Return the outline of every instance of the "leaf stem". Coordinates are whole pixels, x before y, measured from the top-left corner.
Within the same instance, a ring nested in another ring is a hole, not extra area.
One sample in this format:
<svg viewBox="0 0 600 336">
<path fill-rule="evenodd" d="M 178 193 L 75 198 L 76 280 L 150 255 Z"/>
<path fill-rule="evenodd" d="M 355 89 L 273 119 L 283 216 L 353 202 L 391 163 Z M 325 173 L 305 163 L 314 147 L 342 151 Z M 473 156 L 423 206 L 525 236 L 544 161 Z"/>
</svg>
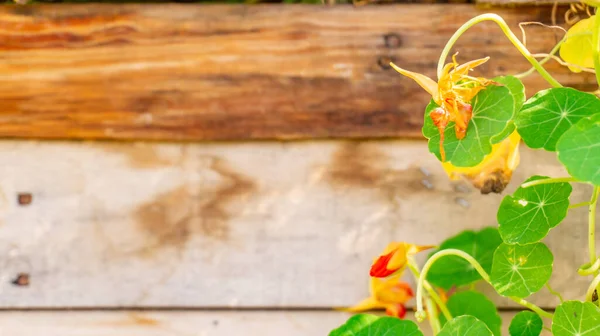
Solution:
<svg viewBox="0 0 600 336">
<path fill-rule="evenodd" d="M 569 209 L 571 209 L 585 206 L 589 206 L 591 203 L 588 201 L 584 202 L 574 204 L 570 204 L 568 208 Z"/>
<path fill-rule="evenodd" d="M 416 302 L 417 306 L 417 310 L 415 314 L 416 321 L 422 322 L 426 316 L 423 310 L 422 301 L 423 289 L 427 273 L 435 261 L 442 257 L 450 255 L 454 255 L 462 258 L 469 262 L 477 271 L 486 282 L 490 283 L 490 279 L 488 274 L 476 260 L 470 255 L 463 251 L 456 249 L 447 249 L 439 251 L 430 257 L 423 267 L 421 274 L 418 281 L 417 290 Z"/>
<path fill-rule="evenodd" d="M 600 192 L 600 187 L 595 187 L 593 190 L 592 197 L 590 201 L 589 209 L 588 222 L 588 242 L 589 250 L 590 264 L 594 263 L 597 260 L 595 244 L 595 228 L 596 208 L 598 199 L 598 195 Z M 594 275 L 598 275 L 597 269 L 594 273 Z"/>
<path fill-rule="evenodd" d="M 557 297 L 560 301 L 562 304 L 564 301 L 564 299 L 560 293 L 556 291 L 551 287 L 549 283 L 546 283 L 546 287 L 551 294 Z"/>
<path fill-rule="evenodd" d="M 573 182 L 577 182 L 579 181 L 572 177 L 564 177 L 560 178 L 551 178 L 535 180 L 524 183 L 521 186 L 521 188 L 526 188 L 538 185 L 549 184 L 554 183 Z"/>
<path fill-rule="evenodd" d="M 430 317 L 429 319 L 433 334 L 433 335 L 437 335 L 441 329 L 441 325 L 439 320 L 437 311 L 435 305 L 432 301 L 433 301 L 431 297 L 430 297 L 426 299 L 427 301 L 427 313 Z"/>
<path fill-rule="evenodd" d="M 600 31 L 600 20 L 598 20 L 597 16 L 594 16 L 594 29 L 592 33 L 592 39 L 593 49 L 592 54 L 593 58 L 596 77 L 598 83 L 600 86 L 600 45 L 599 41 Z"/>
<path fill-rule="evenodd" d="M 424 286 L 430 296 L 440 309 L 442 313 L 445 317 L 448 322 L 452 319 L 452 316 L 448 309 L 446 305 L 441 298 L 435 291 L 435 290 L 428 281 L 424 280 Z M 416 281 L 419 281 L 421 275 L 416 262 L 412 258 L 408 260 L 408 266 L 414 276 Z"/>
<path fill-rule="evenodd" d="M 532 65 L 548 83 L 554 87 L 562 87 L 562 85 L 547 72 L 543 67 L 521 42 L 515 34 L 510 29 L 505 21 L 498 15 L 489 13 L 477 16 L 468 21 L 459 28 L 449 40 L 441 53 L 437 70 L 438 78 L 440 78 L 442 74 L 445 61 L 453 46 L 462 34 L 471 27 L 478 23 L 485 21 L 492 21 L 496 23 L 511 42 L 519 51 Z"/>
<path fill-rule="evenodd" d="M 521 298 L 510 296 L 512 297 L 508 297 L 508 298 L 521 305 L 533 311 L 542 317 L 550 318 L 551 319 L 553 318 L 553 314 L 545 311 L 539 307 Z"/>
<path fill-rule="evenodd" d="M 565 35 L 553 48 L 550 52 L 545 58 L 538 62 L 542 65 L 549 61 L 558 51 L 559 50 L 561 45 L 566 41 L 567 37 Z M 535 67 L 531 67 L 530 69 L 522 73 L 520 73 L 513 76 L 520 79 L 528 76 L 534 72 L 535 72 L 536 68 Z"/>
</svg>

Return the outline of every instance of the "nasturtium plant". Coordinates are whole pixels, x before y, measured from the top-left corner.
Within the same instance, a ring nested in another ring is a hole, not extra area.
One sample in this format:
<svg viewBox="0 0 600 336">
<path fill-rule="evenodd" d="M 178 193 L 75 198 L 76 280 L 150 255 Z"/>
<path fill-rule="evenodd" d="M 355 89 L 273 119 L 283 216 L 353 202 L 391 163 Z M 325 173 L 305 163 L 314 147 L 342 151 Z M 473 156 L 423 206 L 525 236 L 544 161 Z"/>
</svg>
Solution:
<svg viewBox="0 0 600 336">
<path fill-rule="evenodd" d="M 552 322 L 552 331 L 555 336 L 578 336 L 576 335 L 596 336 L 600 335 L 600 308 L 590 302 L 568 301 L 559 305 L 556 310 Z"/>
<path fill-rule="evenodd" d="M 543 148 L 549 151 L 554 151 L 558 140 L 571 126 L 583 118 L 588 117 L 600 111 L 600 100 L 592 94 L 579 91 L 575 89 L 562 87 L 544 90 L 539 92 L 527 101 L 518 114 L 515 121 L 519 133 L 527 145 L 532 148 Z"/>
<path fill-rule="evenodd" d="M 547 283 L 551 276 L 553 264 L 553 255 L 546 245 L 542 243 L 538 243 L 526 245 L 510 245 L 503 243 L 495 250 L 491 275 L 491 283 L 499 294 L 505 296 L 512 296 L 524 298 L 540 290 Z"/>
<path fill-rule="evenodd" d="M 510 324 L 509 329 L 509 336 L 539 336 L 543 329 L 543 321 L 541 317 L 537 314 L 531 311 L 522 311 L 515 315 Z"/>
<path fill-rule="evenodd" d="M 455 318 L 447 322 L 439 333 L 438 336 L 493 336 L 493 335 L 489 328 L 483 322 L 472 316 L 464 315 Z"/>
<path fill-rule="evenodd" d="M 389 336 L 403 335 L 410 336 L 423 336 L 423 334 L 414 322 L 406 320 L 401 320 L 396 318 L 384 316 L 379 316 L 368 314 L 359 314 L 350 318 L 345 324 L 334 330 L 328 336 L 370 336 L 374 335 Z"/>
<path fill-rule="evenodd" d="M 556 226 L 566 217 L 570 203 L 569 199 L 572 189 L 571 184 L 566 183 L 543 184 L 534 186 L 527 188 L 519 187 L 512 195 L 508 195 L 503 199 L 498 211 L 497 218 L 499 225 L 499 231 L 503 241 L 509 244 L 529 244 L 537 242 L 544 238 L 552 228 Z M 549 177 L 533 176 L 524 182 L 540 180 Z"/>
<path fill-rule="evenodd" d="M 483 194 L 504 192 L 520 162 L 519 147 L 521 141 L 530 148 L 551 152 L 569 175 L 563 176 L 534 175 L 518 181 L 514 192 L 504 195 L 496 214 L 489 214 L 489 224 L 498 224 L 478 231 L 457 229 L 457 233 L 444 241 L 417 245 L 410 242 L 391 242 L 374 261 L 370 269 L 371 297 L 357 305 L 359 312 L 378 307 L 405 324 L 392 325 L 390 320 L 381 320 L 370 315 L 357 315 L 330 335 L 391 335 L 389 330 L 396 330 L 392 335 L 419 335 L 417 325 L 402 319 L 411 299 L 415 300 L 414 318 L 418 323 L 428 320 L 433 336 L 501 336 L 502 321 L 492 298 L 475 291 L 474 282 L 483 281 L 499 295 L 522 306 L 523 310 L 514 316 L 508 329 L 509 336 L 540 336 L 546 328 L 555 336 L 600 336 L 600 255 L 596 248 L 596 213 L 600 196 L 600 89 L 593 92 L 564 87 L 543 66 L 554 58 L 574 72 L 594 72 L 600 88 L 600 22 L 594 14 L 600 0 L 585 0 L 571 6 L 569 11 L 579 10 L 590 15 L 576 23 L 568 21 L 571 26 L 562 40 L 547 54 L 532 54 L 498 14 L 484 14 L 471 19 L 459 28 L 442 51 L 435 80 L 391 63 L 392 68 L 414 81 L 431 95 L 431 101 L 425 106 L 423 134 L 428 141 L 428 149 L 439 161 L 450 180 L 466 179 Z M 479 66 L 492 60 L 488 57 L 458 63 L 456 54 L 446 63 L 457 39 L 472 26 L 484 21 L 494 21 L 533 67 L 522 74 L 505 74 L 489 79 L 478 74 Z M 549 284 L 553 274 L 554 254 L 542 240 L 569 215 L 569 209 L 587 207 L 587 246 L 568 246 L 587 255 L 585 265 L 571 265 L 571 273 L 589 277 L 589 286 L 580 289 L 580 301 L 566 300 Z M 555 311 L 544 309 L 529 301 L 529 296 L 545 288 L 561 302 Z M 551 86 L 527 97 L 521 79 L 536 71 Z M 589 201 L 572 203 L 570 198 L 574 183 L 587 186 Z M 436 244 L 440 243 L 421 266 L 416 256 Z M 416 289 L 401 279 L 406 270 L 416 279 Z M 406 328 L 403 333 L 393 328 Z"/>
<path fill-rule="evenodd" d="M 491 272 L 493 255 L 496 249 L 502 242 L 497 229 L 493 228 L 486 228 L 477 232 L 468 230 L 446 240 L 439 247 L 438 251 L 446 249 L 458 249 L 470 254 L 487 272 Z M 427 280 L 434 285 L 446 290 L 456 286 L 461 286 L 468 285 L 474 282 L 482 279 L 480 274 L 472 267 L 470 263 L 462 258 L 453 255 L 449 255 L 441 258 L 434 263 L 428 273 Z"/>
<path fill-rule="evenodd" d="M 501 336 L 501 332 L 502 320 L 494 303 L 483 294 L 473 290 L 468 290 L 466 291 L 458 292 L 450 297 L 446 303 L 448 309 L 452 316 L 458 316 L 467 315 L 472 316 L 485 323 L 494 336 Z M 441 324 L 444 325 L 446 321 L 445 317 L 441 314 L 440 319 Z"/>
</svg>

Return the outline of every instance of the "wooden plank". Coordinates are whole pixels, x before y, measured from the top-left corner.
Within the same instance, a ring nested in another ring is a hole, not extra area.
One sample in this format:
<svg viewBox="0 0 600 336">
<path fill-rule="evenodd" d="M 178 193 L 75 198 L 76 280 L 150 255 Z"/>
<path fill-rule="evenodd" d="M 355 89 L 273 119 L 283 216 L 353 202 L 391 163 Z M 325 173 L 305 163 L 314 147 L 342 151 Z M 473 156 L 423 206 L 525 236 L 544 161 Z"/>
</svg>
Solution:
<svg viewBox="0 0 600 336">
<path fill-rule="evenodd" d="M 280 6 L 120 5 L 0 6 L 0 108 L 0 137 L 33 138 L 192 140 L 300 139 L 315 138 L 420 138 L 424 107 L 429 99 L 424 90 L 385 65 L 390 59 L 407 68 L 433 77 L 439 52 L 453 32 L 465 21 L 486 11 L 467 5 L 333 6 Z M 488 22 L 475 27 L 464 35 L 455 50 L 460 52 L 459 61 L 489 56 L 493 59 L 481 68 L 481 73 L 488 76 L 525 71 L 529 65 L 494 24 Z M 551 7 L 497 9 L 514 30 L 521 21 L 551 22 Z M 597 89 L 593 75 L 574 75 L 551 61 L 547 66 L 564 85 L 593 90 Z M 548 52 L 559 39 L 555 30 L 529 26 L 528 32 L 537 31 L 537 36 L 528 38 L 528 47 L 534 52 Z M 548 86 L 538 75 L 526 79 L 529 95 Z"/>
<path fill-rule="evenodd" d="M 536 6 L 555 5 L 553 4 L 560 5 L 567 5 L 571 4 L 580 3 L 580 0 L 476 0 L 476 4 L 495 6 L 513 6 L 517 5 L 520 6 L 526 5 L 527 6 Z"/>
<path fill-rule="evenodd" d="M 503 195 L 484 195 L 449 182 L 436 159 L 428 151 L 424 142 L 401 141 L 204 144 L 155 144 L 42 142 L 0 141 L 0 293 L 0 307 L 304 307 L 336 307 L 352 305 L 368 295 L 368 271 L 371 261 L 392 239 L 433 245 L 464 229 L 475 229 L 495 225 L 496 209 Z M 554 229 L 546 240 L 556 255 L 553 286 L 571 298 L 581 297 L 590 280 L 576 275 L 575 268 L 587 261 L 587 209 L 574 209 L 564 225 Z M 507 191 L 513 190 L 518 183 L 535 173 L 561 177 L 565 174 L 552 153 L 524 150 L 521 165 Z M 552 307 L 558 302 L 544 290 L 531 299 L 542 306 Z M 30 286 L 17 286 L 11 283 L 22 272 L 30 275 Z M 579 203 L 589 196 L 589 190 L 576 189 L 572 200 Z M 515 304 L 494 297 L 503 307 Z"/>
<path fill-rule="evenodd" d="M 166 312 L 141 312 L 137 311 L 115 312 L 88 312 L 61 311 L 57 312 L 0 312 L 0 320 L 3 332 L 7 335 L 34 336 L 143 336 L 211 336 L 234 335 L 261 336 L 290 336 L 327 335 L 330 331 L 343 323 L 350 315 L 344 313 L 321 311 L 313 312 L 291 311 L 258 312 L 252 311 L 186 312 L 182 311 Z M 508 336 L 508 326 L 515 312 L 502 312 L 503 326 L 503 334 Z M 429 323 L 421 323 L 420 327 L 425 335 L 432 335 Z M 544 331 L 543 336 L 551 335 Z"/>
</svg>

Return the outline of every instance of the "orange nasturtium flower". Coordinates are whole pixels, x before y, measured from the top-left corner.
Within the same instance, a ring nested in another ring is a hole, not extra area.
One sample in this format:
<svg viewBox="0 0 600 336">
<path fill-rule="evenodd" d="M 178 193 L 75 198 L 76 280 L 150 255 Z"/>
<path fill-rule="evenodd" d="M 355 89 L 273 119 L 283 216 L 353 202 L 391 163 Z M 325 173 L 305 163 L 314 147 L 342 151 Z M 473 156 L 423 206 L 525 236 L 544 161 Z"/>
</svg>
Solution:
<svg viewBox="0 0 600 336">
<path fill-rule="evenodd" d="M 401 273 L 388 278 L 382 279 L 370 277 L 370 292 L 371 296 L 354 306 L 343 310 L 350 312 L 360 312 L 381 309 L 386 309 L 386 314 L 394 317 L 403 318 L 406 313 L 405 303 L 414 297 L 413 292 L 408 283 L 399 280 Z"/>
<path fill-rule="evenodd" d="M 434 247 L 435 246 L 420 246 L 411 244 L 404 242 L 393 242 L 388 245 L 384 251 L 373 263 L 370 270 L 370 276 L 377 278 L 384 278 L 404 269 L 407 264 L 409 255 L 413 255 L 417 253 Z"/>
<path fill-rule="evenodd" d="M 449 163 L 441 163 L 451 180 L 457 180 L 464 178 L 470 181 L 472 185 L 481 190 L 481 193 L 486 194 L 493 192 L 496 193 L 501 193 L 511 180 L 513 172 L 520 162 L 519 147 L 521 138 L 516 130 L 504 140 L 492 146 L 492 152 L 485 157 L 483 161 L 476 166 L 472 167 L 456 167 Z"/>
<path fill-rule="evenodd" d="M 414 80 L 431 95 L 436 104 L 440 105 L 430 113 L 430 117 L 440 133 L 440 151 L 442 162 L 445 162 L 445 152 L 443 147 L 445 127 L 451 122 L 455 122 L 455 131 L 457 139 L 462 139 L 466 136 L 467 127 L 472 117 L 472 107 L 470 101 L 476 96 L 478 92 L 484 89 L 488 85 L 495 83 L 491 80 L 469 76 L 468 73 L 474 68 L 486 62 L 490 57 L 474 60 L 458 66 L 456 59 L 456 53 L 453 57 L 453 62 L 445 65 L 441 75 L 437 83 L 430 78 L 424 75 L 402 69 L 392 63 L 389 64 L 398 72 Z"/>
</svg>

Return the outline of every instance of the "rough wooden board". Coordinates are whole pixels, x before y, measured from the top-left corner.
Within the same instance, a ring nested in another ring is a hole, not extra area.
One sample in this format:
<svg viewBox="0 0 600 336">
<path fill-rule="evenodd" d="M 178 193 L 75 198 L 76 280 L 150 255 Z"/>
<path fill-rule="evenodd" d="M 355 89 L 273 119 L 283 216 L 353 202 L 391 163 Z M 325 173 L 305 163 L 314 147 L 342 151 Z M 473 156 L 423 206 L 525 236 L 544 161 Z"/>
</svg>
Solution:
<svg viewBox="0 0 600 336">
<path fill-rule="evenodd" d="M 487 11 L 467 5 L 332 6 L 308 6 L 84 5 L 58 5 L 54 6 L 0 7 L 0 110 L 0 137 L 27 138 L 75 138 L 185 140 L 215 140 L 397 137 L 421 138 L 422 112 L 429 99 L 423 89 L 385 65 L 391 60 L 408 69 L 434 77 L 438 56 L 447 40 L 463 22 Z M 456 48 L 461 62 L 490 55 L 493 59 L 479 69 L 489 77 L 527 70 L 529 65 L 494 24 L 488 22 L 477 26 L 463 36 Z M 497 10 L 517 32 L 517 22 L 528 21 L 551 22 L 550 7 Z M 548 52 L 560 37 L 556 31 L 534 26 L 528 28 L 528 46 L 532 52 Z M 564 85 L 592 90 L 596 89 L 594 76 L 572 74 L 551 61 L 548 67 Z M 538 75 L 526 79 L 530 95 L 548 86 Z"/>
<path fill-rule="evenodd" d="M 496 209 L 502 196 L 463 192 L 448 181 L 435 157 L 427 153 L 426 143 L 413 141 L 257 143 L 187 145 L 113 143 L 23 142 L 0 142 L 0 294 L 0 307 L 332 307 L 352 305 L 368 295 L 367 273 L 371 261 L 393 239 L 433 245 L 462 230 L 495 225 Z M 556 253 L 554 287 L 572 297 L 583 293 L 588 281 L 574 274 L 577 267 L 586 261 L 586 209 L 573 210 L 567 222 L 550 233 L 549 244 Z M 553 154 L 524 150 L 522 163 L 509 190 L 533 173 L 564 176 Z M 31 274 L 31 286 L 18 288 L 10 283 L 20 271 Z M 533 300 L 543 306 L 555 306 L 556 300 L 545 292 Z M 24 207 L 17 204 L 18 193 L 32 193 L 32 203 Z M 580 202 L 587 191 L 578 190 L 573 201 Z M 499 300 L 505 307 L 515 304 Z"/>
<path fill-rule="evenodd" d="M 60 311 L 56 312 L 0 312 L 1 331 L 7 335 L 32 336 L 150 336 L 236 336 L 240 335 L 253 336 L 325 336 L 333 329 L 344 323 L 350 314 L 322 311 L 311 312 L 293 311 L 283 311 L 261 312 L 246 311 L 216 312 L 212 311 L 202 312 L 141 312 L 135 311 L 125 312 L 77 312 Z M 508 326 L 515 312 L 502 312 L 503 326 L 503 335 L 508 335 Z M 424 335 L 432 335 L 428 322 L 420 325 Z M 548 336 L 549 332 L 541 335 Z M 546 321 L 549 327 L 550 322 Z"/>
</svg>

